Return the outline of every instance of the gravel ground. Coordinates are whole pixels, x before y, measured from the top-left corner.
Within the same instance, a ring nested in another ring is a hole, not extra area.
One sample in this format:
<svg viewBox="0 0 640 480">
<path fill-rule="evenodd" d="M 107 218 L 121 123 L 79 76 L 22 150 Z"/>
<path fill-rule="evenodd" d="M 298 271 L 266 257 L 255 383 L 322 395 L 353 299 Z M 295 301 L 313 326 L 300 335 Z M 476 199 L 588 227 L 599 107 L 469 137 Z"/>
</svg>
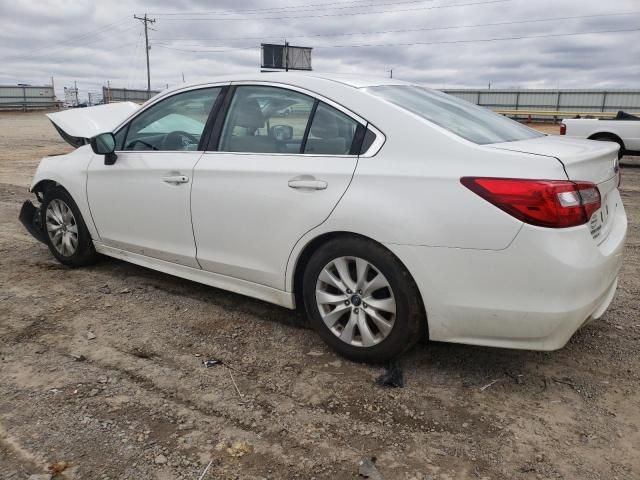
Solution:
<svg viewBox="0 0 640 480">
<path fill-rule="evenodd" d="M 631 226 L 617 297 L 604 317 L 579 331 L 563 350 L 546 353 L 504 350 L 435 343 L 420 345 L 401 360 L 406 387 L 391 389 L 375 385 L 384 368 L 351 363 L 331 353 L 295 312 L 107 258 L 94 267 L 72 270 L 59 265 L 44 247 L 27 234 L 17 220 L 20 204 L 28 195 L 27 186 L 41 156 L 69 150 L 41 114 L 0 114 L 0 479 L 28 479 L 31 474 L 46 474 L 49 466 L 60 471 L 56 479 L 195 479 L 212 463 L 204 479 L 357 479 L 360 459 L 374 457 L 377 472 L 385 479 L 636 479 L 640 477 L 639 309 L 640 271 L 640 170 L 637 159 L 626 159 L 622 193 Z M 225 364 L 205 369 L 203 359 L 222 359 Z"/>
</svg>

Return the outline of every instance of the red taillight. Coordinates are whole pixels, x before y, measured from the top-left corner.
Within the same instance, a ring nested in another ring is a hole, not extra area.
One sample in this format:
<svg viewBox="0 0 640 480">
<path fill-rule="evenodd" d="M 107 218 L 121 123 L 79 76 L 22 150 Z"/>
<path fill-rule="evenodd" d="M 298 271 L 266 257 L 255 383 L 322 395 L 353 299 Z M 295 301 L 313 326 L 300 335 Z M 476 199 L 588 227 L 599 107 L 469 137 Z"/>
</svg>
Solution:
<svg viewBox="0 0 640 480">
<path fill-rule="evenodd" d="M 522 221 L 529 224 L 552 228 L 565 228 L 584 224 L 588 222 L 592 214 L 600 208 L 601 204 L 600 194 L 596 185 L 590 182 L 579 182 L 548 180 L 540 180 L 470 177 L 463 177 L 460 182 L 472 191 L 499 208 Z"/>
<path fill-rule="evenodd" d="M 566 125 L 564 123 L 560 123 L 560 135 L 565 135 L 566 133 Z"/>
</svg>

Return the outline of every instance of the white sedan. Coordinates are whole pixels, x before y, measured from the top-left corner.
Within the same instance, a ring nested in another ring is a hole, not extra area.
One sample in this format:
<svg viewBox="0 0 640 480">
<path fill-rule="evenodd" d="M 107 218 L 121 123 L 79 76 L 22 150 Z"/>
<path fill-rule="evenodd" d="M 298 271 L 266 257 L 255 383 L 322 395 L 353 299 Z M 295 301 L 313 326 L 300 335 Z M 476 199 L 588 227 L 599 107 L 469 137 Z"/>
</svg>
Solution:
<svg viewBox="0 0 640 480">
<path fill-rule="evenodd" d="M 353 360 L 379 362 L 398 356 L 426 335 L 431 340 L 523 349 L 549 350 L 561 348 L 578 328 L 603 314 L 615 294 L 628 223 L 618 190 L 620 178 L 615 144 L 548 136 L 454 97 L 397 80 L 312 74 L 272 73 L 227 77 L 165 91 L 141 106 L 123 103 L 50 114 L 50 118 L 63 137 L 78 148 L 70 154 L 43 158 L 31 186 L 40 203 L 38 207 L 26 201 L 20 218 L 31 233 L 44 242 L 61 263 L 73 267 L 88 265 L 105 255 L 291 308 L 304 308 L 316 330 L 331 347 Z"/>
</svg>

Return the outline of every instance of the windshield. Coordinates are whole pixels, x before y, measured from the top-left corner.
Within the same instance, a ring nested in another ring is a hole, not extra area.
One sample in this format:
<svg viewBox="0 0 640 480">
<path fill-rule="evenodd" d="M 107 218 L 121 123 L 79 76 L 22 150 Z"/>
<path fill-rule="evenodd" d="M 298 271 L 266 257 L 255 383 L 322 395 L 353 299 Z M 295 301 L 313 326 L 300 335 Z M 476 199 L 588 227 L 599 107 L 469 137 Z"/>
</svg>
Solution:
<svg viewBox="0 0 640 480">
<path fill-rule="evenodd" d="M 404 85 L 389 85 L 365 88 L 367 92 L 382 98 L 476 144 L 488 144 L 521 140 L 539 137 L 544 135 L 517 122 L 502 116 L 491 111 L 450 95 L 416 86 Z"/>
</svg>

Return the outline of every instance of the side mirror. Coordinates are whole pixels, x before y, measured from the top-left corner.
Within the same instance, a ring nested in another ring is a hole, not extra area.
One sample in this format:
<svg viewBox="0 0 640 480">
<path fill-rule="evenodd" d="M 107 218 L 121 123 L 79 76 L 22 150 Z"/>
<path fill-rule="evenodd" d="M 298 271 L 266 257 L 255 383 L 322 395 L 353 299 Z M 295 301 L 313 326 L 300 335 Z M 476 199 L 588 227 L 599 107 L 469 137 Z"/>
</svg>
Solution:
<svg viewBox="0 0 640 480">
<path fill-rule="evenodd" d="M 92 137 L 90 140 L 91 147 L 94 153 L 105 156 L 104 161 L 105 165 L 113 165 L 117 159 L 117 155 L 115 153 L 115 149 L 116 143 L 114 134 L 110 132 L 105 133 Z"/>
</svg>

